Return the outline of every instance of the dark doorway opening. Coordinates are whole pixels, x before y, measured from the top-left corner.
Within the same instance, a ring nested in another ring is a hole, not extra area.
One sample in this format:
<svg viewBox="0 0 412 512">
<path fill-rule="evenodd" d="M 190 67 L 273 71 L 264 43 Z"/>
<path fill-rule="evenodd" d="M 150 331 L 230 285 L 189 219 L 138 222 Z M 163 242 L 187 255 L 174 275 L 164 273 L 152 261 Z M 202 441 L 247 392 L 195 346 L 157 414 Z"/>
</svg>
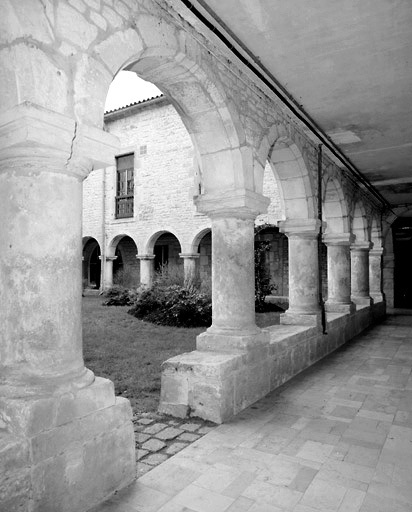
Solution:
<svg viewBox="0 0 412 512">
<path fill-rule="evenodd" d="M 100 247 L 96 246 L 93 251 L 90 258 L 89 269 L 89 285 L 91 288 L 100 289 L 101 270 L 100 251 Z"/>
<path fill-rule="evenodd" d="M 400 218 L 395 221 L 392 228 L 393 236 L 395 265 L 394 272 L 394 303 L 395 307 L 412 309 L 412 217 Z"/>
</svg>

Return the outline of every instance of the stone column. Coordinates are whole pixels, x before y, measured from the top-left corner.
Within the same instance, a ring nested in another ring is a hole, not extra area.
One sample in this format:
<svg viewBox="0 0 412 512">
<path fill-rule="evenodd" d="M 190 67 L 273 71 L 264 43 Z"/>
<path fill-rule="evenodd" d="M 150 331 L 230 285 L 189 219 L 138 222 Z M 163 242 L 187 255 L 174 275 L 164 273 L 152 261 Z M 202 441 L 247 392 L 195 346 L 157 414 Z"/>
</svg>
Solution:
<svg viewBox="0 0 412 512">
<path fill-rule="evenodd" d="M 325 304 L 326 311 L 344 313 L 352 313 L 357 309 L 351 300 L 351 266 L 350 245 L 353 241 L 353 235 L 345 232 L 340 234 L 327 234 L 322 238 L 327 247 L 328 281 L 328 299 Z"/>
<path fill-rule="evenodd" d="M 239 343 L 247 343 L 262 333 L 255 323 L 254 288 L 254 220 L 259 213 L 267 208 L 268 199 L 258 194 L 246 190 L 229 196 L 224 196 L 217 199 L 210 199 L 202 195 L 197 202 L 198 210 L 208 215 L 212 222 L 212 325 L 205 334 L 198 337 L 197 348 L 202 349 L 213 349 L 221 347 L 225 343 L 231 345 Z"/>
<path fill-rule="evenodd" d="M 374 302 L 381 302 L 384 300 L 382 292 L 382 263 L 383 247 L 378 247 L 376 248 L 372 248 L 369 252 L 369 279 L 370 295 Z"/>
<path fill-rule="evenodd" d="M 136 255 L 136 257 L 140 262 L 140 285 L 150 289 L 153 283 L 154 267 L 154 262 L 155 256 L 148 254 Z"/>
<path fill-rule="evenodd" d="M 113 263 L 117 258 L 117 256 L 106 256 L 105 259 L 105 265 L 104 274 L 103 272 L 104 279 L 102 283 L 102 289 L 105 290 L 111 288 L 113 285 Z"/>
<path fill-rule="evenodd" d="M 184 268 L 184 277 L 185 283 L 189 284 L 197 280 L 199 273 L 198 265 L 198 261 L 200 256 L 198 253 L 180 253 L 179 256 L 183 258 Z"/>
<path fill-rule="evenodd" d="M 78 125 L 72 119 L 29 103 L 24 103 L 0 115 L 0 203 L 2 222 L 0 226 L 0 427 L 1 433 L 0 460 L 4 461 L 0 493 L 6 510 L 65 510 L 69 512 L 84 509 L 84 504 L 97 503 L 110 493 L 133 480 L 134 464 L 133 428 L 130 419 L 131 410 L 128 401 L 115 399 L 113 384 L 108 380 L 94 377 L 93 373 L 85 368 L 82 355 L 81 284 L 82 241 L 81 237 L 82 193 L 82 180 L 95 164 L 109 165 L 117 148 L 111 135 L 95 128 Z M 119 456 L 124 458 L 116 467 L 109 467 Z M 102 467 L 106 467 L 105 474 L 101 476 Z M 77 492 L 80 481 L 82 492 Z"/>
<path fill-rule="evenodd" d="M 280 231 L 288 235 L 289 249 L 289 308 L 285 314 L 281 315 L 281 323 L 288 324 L 319 325 L 321 318 L 321 310 L 319 302 L 319 275 L 318 252 L 318 237 L 320 225 L 320 221 L 313 219 L 297 219 L 295 220 L 287 220 L 279 223 Z"/>
<path fill-rule="evenodd" d="M 371 246 L 371 242 L 355 242 L 355 244 L 351 245 L 351 297 L 353 302 L 357 305 L 371 305 L 372 301 L 369 290 L 369 253 Z"/>
</svg>

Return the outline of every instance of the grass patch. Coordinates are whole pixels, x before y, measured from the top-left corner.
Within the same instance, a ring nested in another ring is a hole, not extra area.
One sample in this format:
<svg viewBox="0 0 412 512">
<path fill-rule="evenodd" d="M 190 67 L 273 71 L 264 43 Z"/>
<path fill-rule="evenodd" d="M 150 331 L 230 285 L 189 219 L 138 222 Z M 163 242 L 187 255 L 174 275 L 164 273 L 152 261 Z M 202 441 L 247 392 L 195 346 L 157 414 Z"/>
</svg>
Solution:
<svg viewBox="0 0 412 512">
<path fill-rule="evenodd" d="M 195 350 L 196 336 L 205 330 L 205 328 L 180 328 L 161 326 L 145 322 L 126 313 L 130 306 L 120 307 L 111 307 L 103 306 L 101 297 L 85 296 L 83 300 L 83 339 L 85 364 L 97 375 L 111 379 L 115 384 L 116 395 L 127 397 L 131 401 L 134 412 L 146 412 L 155 411 L 158 407 L 160 391 L 160 368 L 163 361 L 178 354 Z"/>
<path fill-rule="evenodd" d="M 195 350 L 196 336 L 205 330 L 205 328 L 182 328 L 156 325 L 136 318 L 128 313 L 129 306 L 106 307 L 102 305 L 103 299 L 98 296 L 87 296 L 83 299 L 83 340 L 85 364 L 98 376 L 106 377 L 114 382 L 116 394 L 126 397 L 130 400 L 135 413 L 157 411 L 160 394 L 160 377 L 161 363 L 170 357 Z M 261 327 L 279 323 L 279 313 L 268 312 L 256 315 L 256 322 Z"/>
</svg>

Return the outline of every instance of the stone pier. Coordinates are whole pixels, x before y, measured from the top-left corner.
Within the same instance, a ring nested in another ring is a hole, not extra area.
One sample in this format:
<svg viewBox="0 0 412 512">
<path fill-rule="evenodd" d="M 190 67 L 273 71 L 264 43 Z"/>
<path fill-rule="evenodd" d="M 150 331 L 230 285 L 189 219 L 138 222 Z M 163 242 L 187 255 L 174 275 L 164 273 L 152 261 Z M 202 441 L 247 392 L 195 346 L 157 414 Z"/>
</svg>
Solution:
<svg viewBox="0 0 412 512">
<path fill-rule="evenodd" d="M 113 383 L 97 377 L 84 366 L 82 353 L 81 292 L 81 230 L 82 180 L 94 165 L 103 165 L 111 159 L 116 147 L 114 138 L 98 129 L 75 125 L 74 120 L 26 102 L 0 116 L 0 202 L 4 214 L 0 239 L 0 272 L 2 276 L 0 319 L 0 494 L 1 510 L 9 512 L 20 510 L 35 512 L 82 512 L 134 479 L 134 435 L 131 420 L 131 407 L 127 400 L 115 397 Z"/>
</svg>

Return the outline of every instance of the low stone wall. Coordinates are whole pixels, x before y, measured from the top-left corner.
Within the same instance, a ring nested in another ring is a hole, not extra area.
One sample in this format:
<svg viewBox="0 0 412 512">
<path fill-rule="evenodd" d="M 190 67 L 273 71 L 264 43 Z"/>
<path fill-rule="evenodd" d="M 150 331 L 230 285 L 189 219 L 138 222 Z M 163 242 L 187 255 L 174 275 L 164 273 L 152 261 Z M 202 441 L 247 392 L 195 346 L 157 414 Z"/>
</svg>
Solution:
<svg viewBox="0 0 412 512">
<path fill-rule="evenodd" d="M 180 417 L 191 416 L 199 417 L 218 423 L 226 421 L 288 380 L 324 357 L 377 321 L 385 315 L 385 303 L 381 302 L 369 307 L 360 307 L 352 314 L 327 313 L 327 334 L 320 333 L 319 328 L 296 325 L 278 325 L 267 328 L 268 336 L 262 338 L 259 342 L 242 350 L 227 349 L 220 351 L 198 350 L 180 355 L 163 362 L 162 375 L 160 411 Z M 198 338 L 198 346 L 206 347 Z"/>
</svg>

